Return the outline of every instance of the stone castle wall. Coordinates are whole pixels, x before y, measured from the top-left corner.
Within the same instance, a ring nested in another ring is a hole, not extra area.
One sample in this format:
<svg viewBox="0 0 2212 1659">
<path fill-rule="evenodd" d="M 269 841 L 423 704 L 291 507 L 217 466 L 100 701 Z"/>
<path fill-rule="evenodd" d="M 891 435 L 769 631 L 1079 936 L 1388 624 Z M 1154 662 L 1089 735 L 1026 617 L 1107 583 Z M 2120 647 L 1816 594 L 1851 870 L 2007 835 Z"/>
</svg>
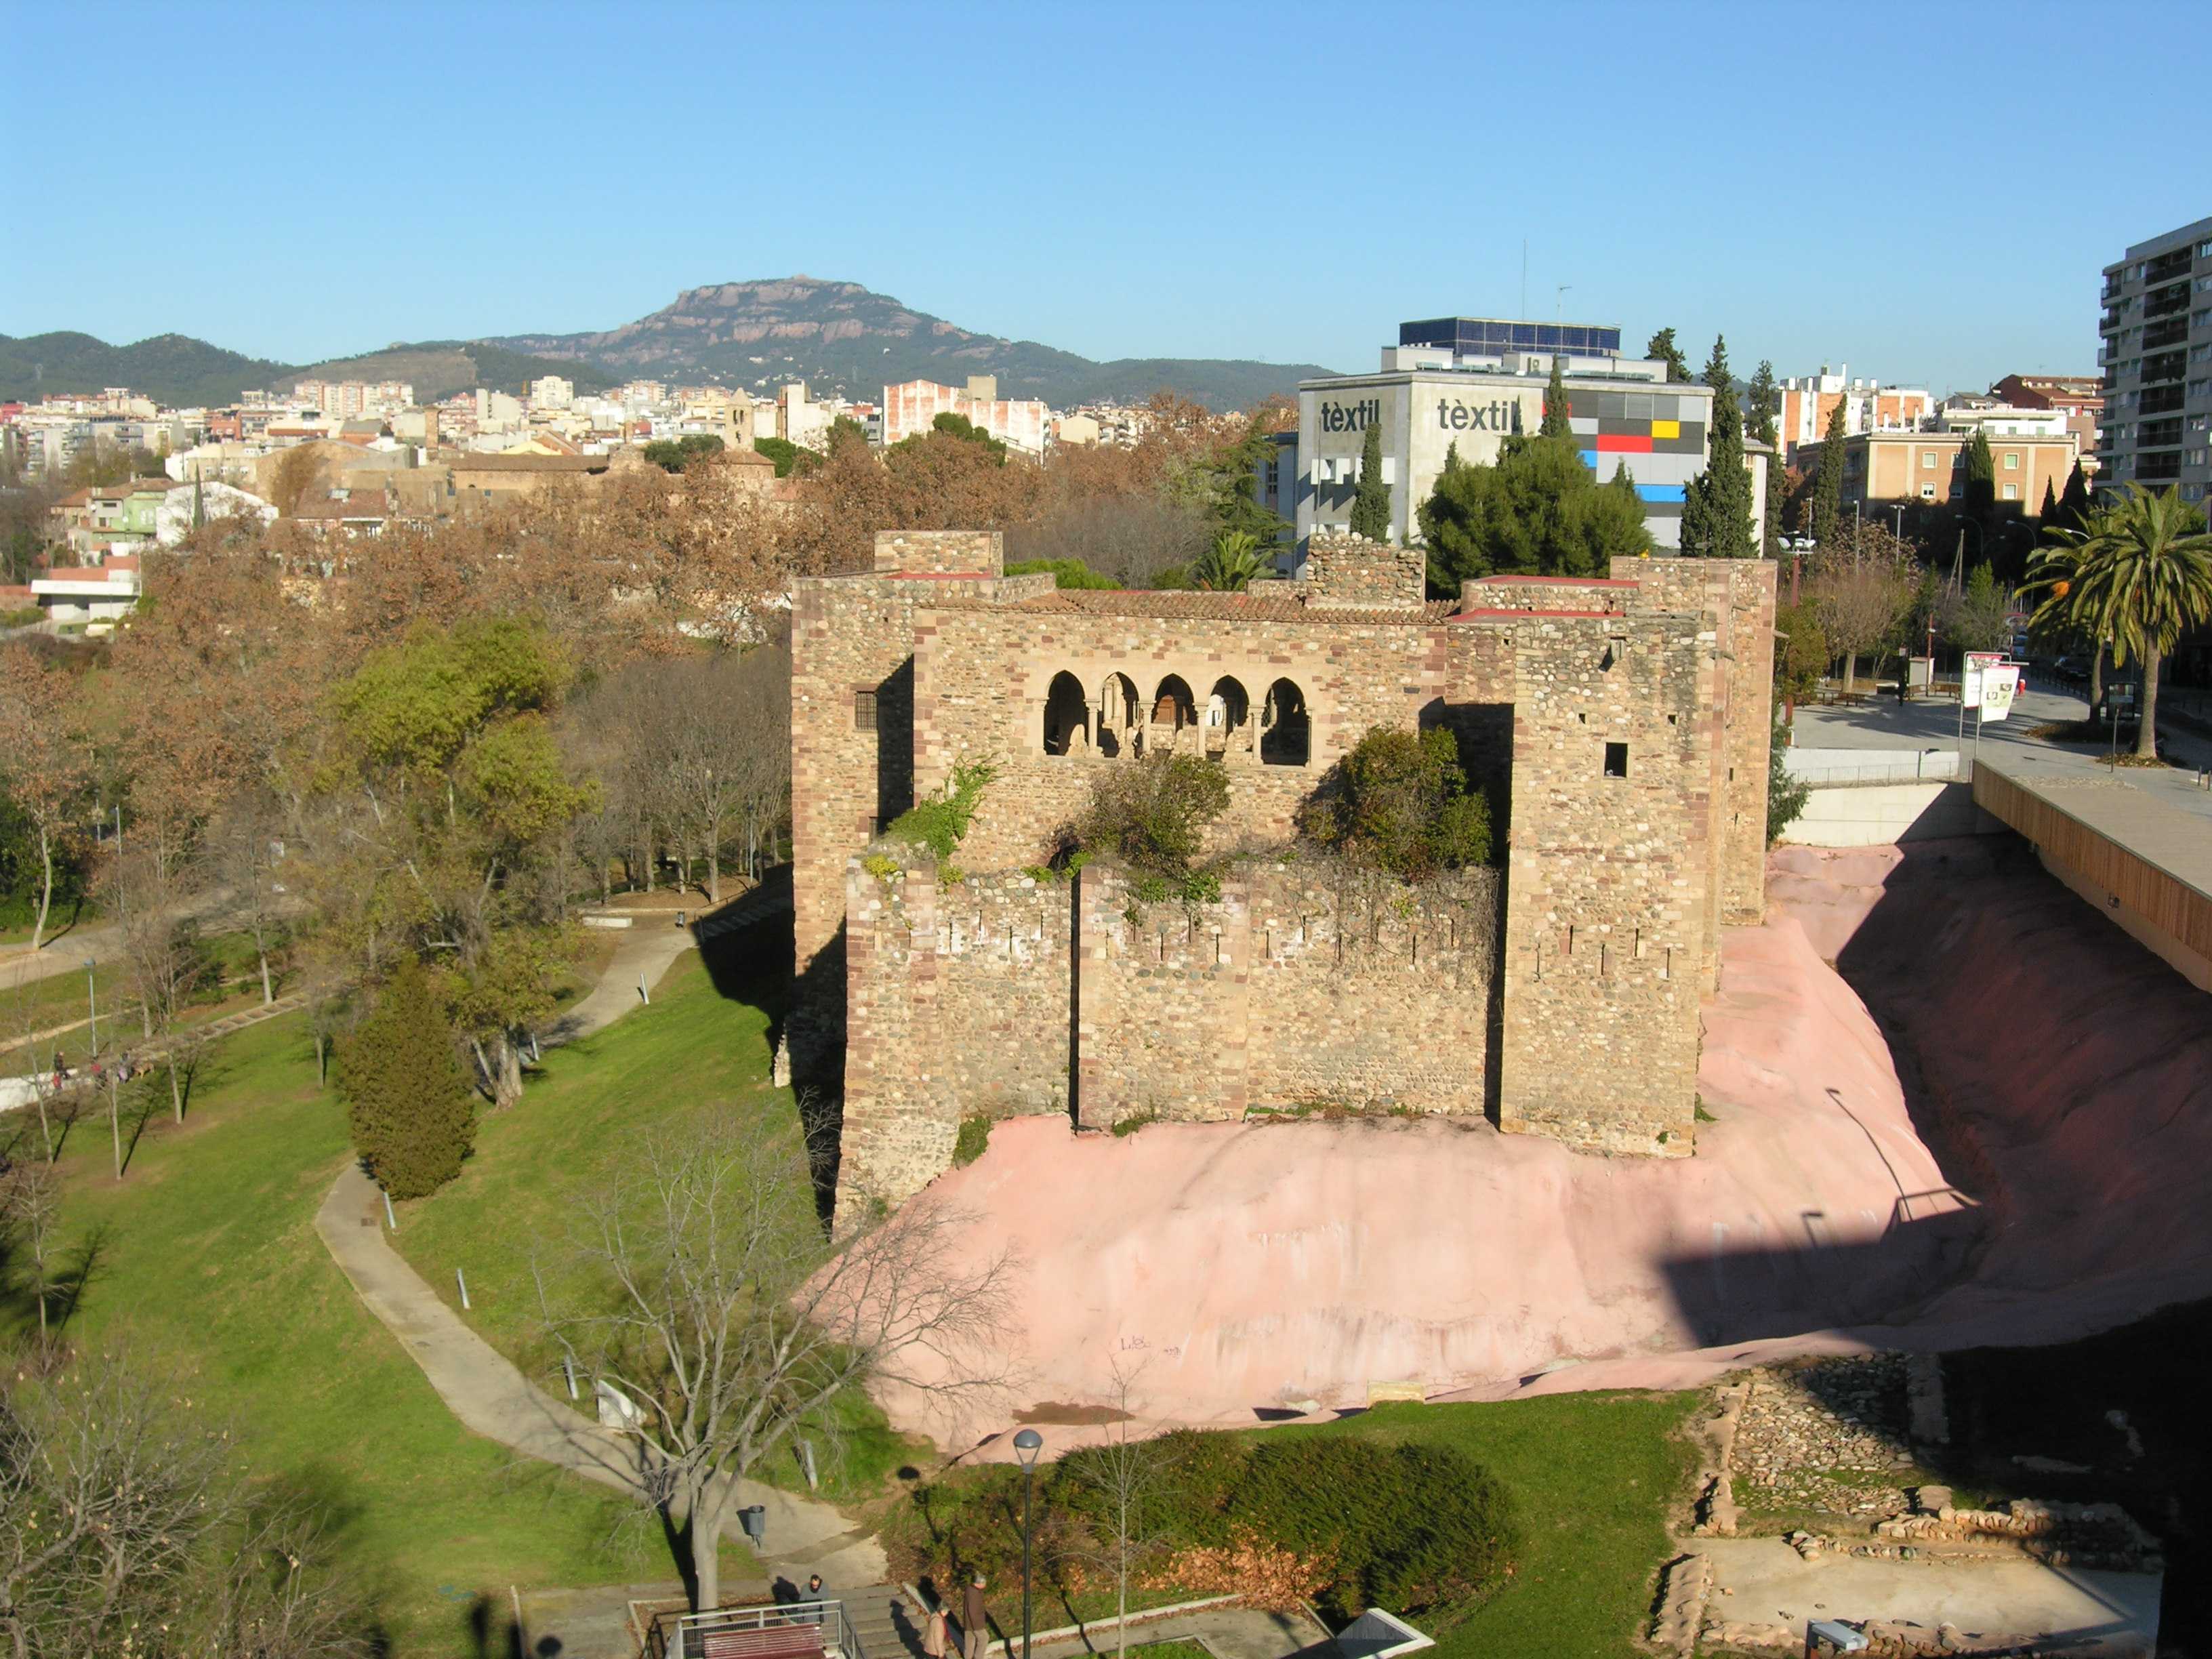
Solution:
<svg viewBox="0 0 2212 1659">
<path fill-rule="evenodd" d="M 1249 594 L 1055 593 L 1048 578 L 1004 578 L 994 538 L 910 532 L 880 539 L 876 574 L 801 582 L 796 597 L 793 757 L 800 964 L 838 967 L 825 951 L 846 928 L 846 1162 L 856 1179 L 903 1192 L 944 1168 L 963 1115 L 1068 1110 L 1092 1126 L 1136 1112 L 1197 1118 L 1310 1101 L 1496 1113 L 1500 1125 L 1602 1151 L 1674 1156 L 1692 1148 L 1699 999 L 1717 977 L 1720 927 L 1761 910 L 1773 568 L 1680 559 L 1624 559 L 1604 581 L 1498 577 L 1467 585 L 1458 605 L 1391 602 L 1413 577 L 1400 550 L 1354 541 L 1324 550 L 1321 588 Z M 1454 726 L 1491 792 L 1505 854 L 1504 921 L 1477 948 L 1422 895 L 1372 901 L 1313 889 L 1320 866 L 1268 862 L 1292 837 L 1297 808 L 1370 727 Z M 1070 887 L 1008 872 L 1042 863 L 1054 831 L 1079 815 L 1103 770 L 1166 749 L 1218 762 L 1231 793 L 1207 850 L 1243 855 L 1217 906 L 1138 908 L 1102 870 Z M 955 860 L 969 879 L 868 876 L 853 858 L 913 798 L 944 788 L 958 764 L 988 757 L 998 769 Z"/>
<path fill-rule="evenodd" d="M 1375 543 L 1358 536 L 1316 536 L 1310 539 L 1302 585 L 1315 602 L 1362 605 L 1383 605 L 1419 609 L 1425 599 L 1426 555 L 1422 548 Z"/>
<path fill-rule="evenodd" d="M 1323 629 L 1304 619 L 1295 605 L 1252 605 L 1249 615 L 1162 617 L 1016 612 L 957 598 L 939 605 L 916 626 L 914 658 L 915 789 L 925 795 L 947 787 L 957 764 L 988 757 L 999 768 L 959 854 L 963 869 L 992 870 L 1041 861 L 1052 832 L 1080 812 L 1099 771 L 1162 750 L 1219 757 L 1230 785 L 1231 804 L 1210 832 L 1215 852 L 1275 845 L 1292 836 L 1296 813 L 1333 762 L 1375 725 L 1411 726 L 1423 720 L 1487 721 L 1497 729 L 1492 766 L 1503 775 L 1510 665 L 1502 644 L 1487 638 L 1451 639 L 1438 627 L 1352 613 Z M 1270 759 L 1266 741 L 1270 692 L 1286 682 L 1304 711 L 1309 733 L 1296 761 Z M 1064 673 L 1079 690 L 1087 723 L 1060 754 L 1048 752 L 1047 725 L 1054 681 Z M 1164 690 L 1187 689 L 1192 721 L 1156 719 Z M 1206 724 L 1215 693 L 1243 708 L 1242 721 Z M 1120 718 L 1131 699 L 1138 717 L 1130 724 Z"/>
<path fill-rule="evenodd" d="M 1549 617 L 1514 627 L 1517 675 L 1501 1056 L 1500 1125 L 1606 1151 L 1680 1155 L 1692 1150 L 1699 994 L 1714 976 L 1707 906 L 1711 848 L 1712 730 L 1702 715 L 1712 696 L 1712 632 L 1685 630 L 1674 617 Z"/>
<path fill-rule="evenodd" d="M 961 1118 L 1063 1113 L 1088 1128 L 1139 1115 L 1188 1121 L 1237 1118 L 1256 1106 L 1480 1113 L 1486 1103 L 1485 1056 L 1497 933 L 1495 877 L 1477 873 L 1413 890 L 1354 875 L 1333 862 L 1241 866 L 1214 905 L 1139 904 L 1118 872 L 1095 865 L 1069 881 L 1016 874 L 969 877 L 945 887 L 928 862 L 880 877 L 855 860 L 849 867 L 848 1047 L 841 1187 L 897 1202 L 947 1167 Z"/>
</svg>

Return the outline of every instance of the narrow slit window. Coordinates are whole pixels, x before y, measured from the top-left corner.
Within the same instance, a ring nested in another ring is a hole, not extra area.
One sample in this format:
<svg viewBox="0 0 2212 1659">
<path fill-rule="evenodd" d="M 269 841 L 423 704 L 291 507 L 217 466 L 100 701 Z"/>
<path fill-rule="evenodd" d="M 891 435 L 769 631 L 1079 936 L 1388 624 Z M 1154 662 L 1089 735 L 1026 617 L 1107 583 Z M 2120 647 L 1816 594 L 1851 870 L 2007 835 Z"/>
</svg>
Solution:
<svg viewBox="0 0 2212 1659">
<path fill-rule="evenodd" d="M 854 693 L 854 730 L 873 732 L 878 730 L 878 693 L 872 690 L 859 690 Z"/>
<path fill-rule="evenodd" d="M 1626 743 L 1608 742 L 1604 746 L 1603 775 L 1609 778 L 1626 778 L 1628 775 L 1628 746 Z"/>
</svg>

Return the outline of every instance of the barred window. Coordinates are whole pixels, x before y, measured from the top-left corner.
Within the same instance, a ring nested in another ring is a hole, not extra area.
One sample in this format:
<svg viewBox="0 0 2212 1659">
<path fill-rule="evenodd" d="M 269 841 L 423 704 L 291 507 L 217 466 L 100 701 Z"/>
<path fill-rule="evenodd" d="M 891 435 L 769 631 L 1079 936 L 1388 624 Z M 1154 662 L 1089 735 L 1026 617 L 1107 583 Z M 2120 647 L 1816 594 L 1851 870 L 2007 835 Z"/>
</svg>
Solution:
<svg viewBox="0 0 2212 1659">
<path fill-rule="evenodd" d="M 872 690 L 861 690 L 854 692 L 854 730 L 874 732 L 878 730 L 878 693 Z"/>
</svg>

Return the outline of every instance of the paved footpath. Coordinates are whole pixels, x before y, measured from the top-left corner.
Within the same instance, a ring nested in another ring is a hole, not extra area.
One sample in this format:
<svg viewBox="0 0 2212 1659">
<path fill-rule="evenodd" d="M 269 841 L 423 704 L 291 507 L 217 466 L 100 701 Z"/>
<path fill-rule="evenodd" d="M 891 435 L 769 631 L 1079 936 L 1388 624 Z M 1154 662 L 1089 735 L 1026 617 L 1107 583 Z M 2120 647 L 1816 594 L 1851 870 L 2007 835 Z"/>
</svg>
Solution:
<svg viewBox="0 0 2212 1659">
<path fill-rule="evenodd" d="M 536 1385 L 463 1321 L 386 1243 L 379 1191 L 356 1163 L 347 1165 L 316 1214 L 316 1230 L 365 1305 L 392 1334 L 456 1416 L 471 1430 L 526 1455 L 638 1498 L 642 1492 L 637 1441 L 611 1433 Z M 883 1549 L 834 1507 L 751 1481 L 740 1482 L 740 1503 L 763 1505 L 769 1549 L 763 1566 L 799 1578 L 817 1571 L 832 1584 L 852 1586 L 879 1582 L 886 1571 Z M 624 939 L 599 988 L 568 1011 L 554 1036 L 566 1042 L 589 1036 L 642 1004 L 635 989 L 641 972 L 651 986 L 682 951 L 695 945 L 690 930 L 653 926 L 650 919 Z"/>
</svg>

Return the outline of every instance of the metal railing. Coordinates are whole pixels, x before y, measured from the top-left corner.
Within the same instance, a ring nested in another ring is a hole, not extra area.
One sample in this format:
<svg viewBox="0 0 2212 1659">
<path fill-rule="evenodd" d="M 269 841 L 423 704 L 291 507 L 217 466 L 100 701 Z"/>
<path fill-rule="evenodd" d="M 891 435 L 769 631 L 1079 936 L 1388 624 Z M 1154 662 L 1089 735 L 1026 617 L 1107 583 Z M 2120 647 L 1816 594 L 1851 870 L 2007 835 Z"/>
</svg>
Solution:
<svg viewBox="0 0 2212 1659">
<path fill-rule="evenodd" d="M 653 1622 L 646 1647 L 651 1659 L 866 1659 L 861 1644 L 840 1599 L 721 1608 L 701 1613 L 662 1615 Z"/>
</svg>

